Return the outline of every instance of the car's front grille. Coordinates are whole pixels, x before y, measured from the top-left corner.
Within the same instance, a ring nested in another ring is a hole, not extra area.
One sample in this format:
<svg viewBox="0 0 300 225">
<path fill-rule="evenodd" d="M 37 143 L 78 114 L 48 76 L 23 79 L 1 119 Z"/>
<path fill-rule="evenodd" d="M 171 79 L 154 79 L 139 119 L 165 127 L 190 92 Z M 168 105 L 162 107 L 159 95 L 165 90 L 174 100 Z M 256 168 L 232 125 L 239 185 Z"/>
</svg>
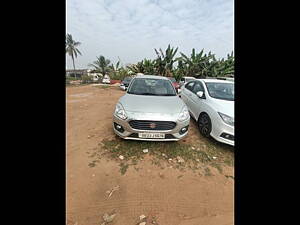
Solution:
<svg viewBox="0 0 300 225">
<path fill-rule="evenodd" d="M 177 139 L 171 134 L 165 134 L 165 138 L 163 139 Z M 138 133 L 132 133 L 132 134 L 127 137 L 139 138 Z M 151 138 L 146 138 L 149 139 L 153 139 L 157 140 L 159 139 Z"/>
<path fill-rule="evenodd" d="M 176 127 L 176 123 L 175 122 L 167 121 L 153 121 L 137 120 L 133 120 L 129 122 L 129 124 L 133 129 L 144 130 L 171 130 L 175 128 Z"/>
</svg>

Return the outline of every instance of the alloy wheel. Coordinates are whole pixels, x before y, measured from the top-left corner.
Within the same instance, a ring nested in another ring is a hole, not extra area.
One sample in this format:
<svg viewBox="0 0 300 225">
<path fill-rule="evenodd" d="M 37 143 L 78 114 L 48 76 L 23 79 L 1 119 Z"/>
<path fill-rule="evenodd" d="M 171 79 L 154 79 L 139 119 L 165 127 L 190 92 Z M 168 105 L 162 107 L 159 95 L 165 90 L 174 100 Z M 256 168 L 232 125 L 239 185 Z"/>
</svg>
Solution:
<svg viewBox="0 0 300 225">
<path fill-rule="evenodd" d="M 209 116 L 206 114 L 202 114 L 204 115 L 201 115 L 198 121 L 198 125 L 199 127 L 200 133 L 206 137 L 208 137 L 210 135 L 211 129 L 211 122 Z"/>
</svg>

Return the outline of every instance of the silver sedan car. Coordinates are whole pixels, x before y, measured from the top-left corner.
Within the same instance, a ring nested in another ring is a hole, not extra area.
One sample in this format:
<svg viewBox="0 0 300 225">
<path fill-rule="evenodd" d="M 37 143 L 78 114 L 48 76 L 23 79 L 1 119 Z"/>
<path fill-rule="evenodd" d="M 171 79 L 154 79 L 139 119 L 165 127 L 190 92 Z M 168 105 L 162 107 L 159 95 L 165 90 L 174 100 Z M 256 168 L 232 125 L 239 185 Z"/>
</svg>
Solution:
<svg viewBox="0 0 300 225">
<path fill-rule="evenodd" d="M 137 75 L 131 82 L 125 95 L 120 98 L 116 106 L 113 118 L 113 128 L 115 133 L 122 138 L 127 139 L 150 141 L 177 141 L 187 135 L 190 120 L 190 116 L 186 105 L 177 95 L 175 90 L 170 80 L 165 77 L 150 75 Z"/>
</svg>

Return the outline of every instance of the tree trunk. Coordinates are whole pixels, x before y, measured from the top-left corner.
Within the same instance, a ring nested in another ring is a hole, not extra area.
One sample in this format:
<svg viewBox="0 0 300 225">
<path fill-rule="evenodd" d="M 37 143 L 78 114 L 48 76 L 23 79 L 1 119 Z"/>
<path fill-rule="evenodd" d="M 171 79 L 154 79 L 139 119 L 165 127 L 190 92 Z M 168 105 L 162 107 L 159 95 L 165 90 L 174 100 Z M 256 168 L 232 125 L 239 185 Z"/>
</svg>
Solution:
<svg viewBox="0 0 300 225">
<path fill-rule="evenodd" d="M 72 59 L 74 71 L 75 74 L 75 78 L 77 78 L 75 68 L 74 57 L 72 53 Z"/>
</svg>

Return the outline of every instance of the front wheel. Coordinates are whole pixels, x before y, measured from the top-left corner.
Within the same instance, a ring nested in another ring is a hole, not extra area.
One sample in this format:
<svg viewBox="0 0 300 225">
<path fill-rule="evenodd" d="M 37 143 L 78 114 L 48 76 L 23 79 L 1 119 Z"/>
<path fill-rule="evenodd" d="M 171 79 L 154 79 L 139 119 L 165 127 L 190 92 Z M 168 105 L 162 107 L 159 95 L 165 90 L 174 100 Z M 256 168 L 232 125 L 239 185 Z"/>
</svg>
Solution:
<svg viewBox="0 0 300 225">
<path fill-rule="evenodd" d="M 200 115 L 200 116 L 198 120 L 198 126 L 201 134 L 206 137 L 209 137 L 211 132 L 212 127 L 210 118 L 209 117 L 207 114 L 204 114 Z"/>
</svg>

